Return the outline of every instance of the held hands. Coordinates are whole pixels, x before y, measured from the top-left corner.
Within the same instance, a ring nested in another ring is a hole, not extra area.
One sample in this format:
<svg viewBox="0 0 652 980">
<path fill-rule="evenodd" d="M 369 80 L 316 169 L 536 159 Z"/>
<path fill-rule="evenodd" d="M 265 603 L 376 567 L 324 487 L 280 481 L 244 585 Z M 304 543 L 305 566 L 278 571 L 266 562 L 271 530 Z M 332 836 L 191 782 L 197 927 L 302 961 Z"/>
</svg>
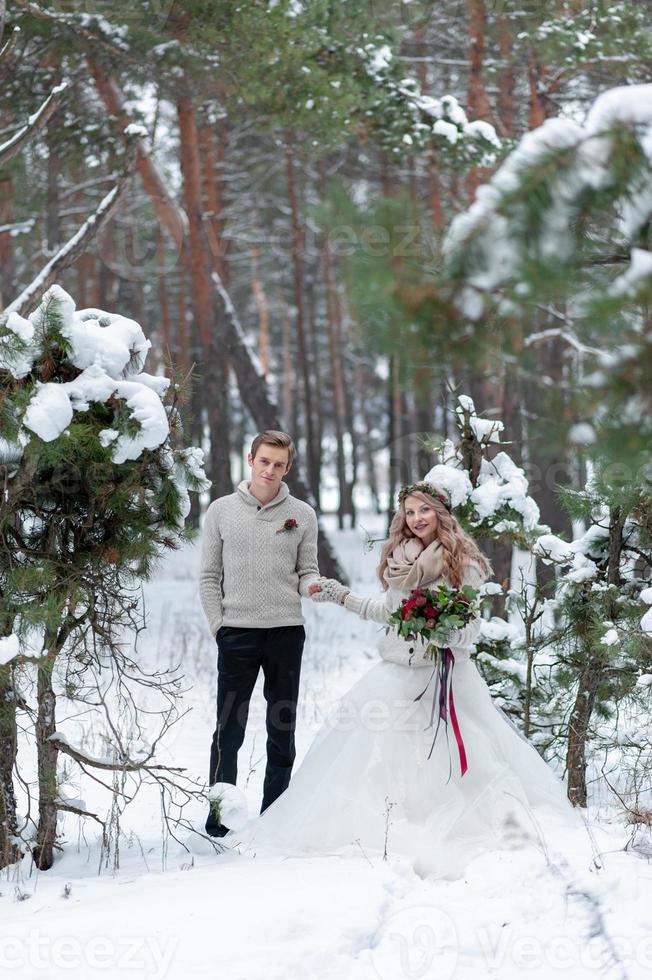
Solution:
<svg viewBox="0 0 652 980">
<path fill-rule="evenodd" d="M 319 581 L 310 585 L 308 590 L 312 599 L 318 602 L 333 602 L 342 605 L 350 590 L 336 580 L 321 577 Z"/>
</svg>

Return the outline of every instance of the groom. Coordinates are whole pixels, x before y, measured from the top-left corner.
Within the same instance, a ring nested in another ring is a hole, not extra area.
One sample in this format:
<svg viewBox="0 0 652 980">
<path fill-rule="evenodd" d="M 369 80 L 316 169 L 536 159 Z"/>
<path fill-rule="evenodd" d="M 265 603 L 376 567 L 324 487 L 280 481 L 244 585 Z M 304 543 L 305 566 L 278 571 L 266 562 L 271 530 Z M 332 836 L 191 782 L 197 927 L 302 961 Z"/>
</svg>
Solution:
<svg viewBox="0 0 652 980">
<path fill-rule="evenodd" d="M 237 783 L 237 753 L 244 740 L 250 699 L 261 667 L 264 675 L 264 696 L 266 700 L 267 758 L 261 813 L 287 788 L 295 756 L 294 738 L 302 652 L 305 638 L 300 599 L 319 576 L 317 557 L 317 518 L 312 506 L 292 496 L 283 478 L 289 472 L 295 456 L 294 442 L 287 433 L 270 429 L 255 436 L 248 457 L 252 479 L 241 481 L 236 492 L 216 499 L 208 508 L 204 522 L 199 582 L 201 603 L 218 647 L 217 724 L 211 747 L 209 785 L 219 782 Z M 222 838 L 229 830 L 210 813 L 206 822 L 207 834 Z"/>
</svg>

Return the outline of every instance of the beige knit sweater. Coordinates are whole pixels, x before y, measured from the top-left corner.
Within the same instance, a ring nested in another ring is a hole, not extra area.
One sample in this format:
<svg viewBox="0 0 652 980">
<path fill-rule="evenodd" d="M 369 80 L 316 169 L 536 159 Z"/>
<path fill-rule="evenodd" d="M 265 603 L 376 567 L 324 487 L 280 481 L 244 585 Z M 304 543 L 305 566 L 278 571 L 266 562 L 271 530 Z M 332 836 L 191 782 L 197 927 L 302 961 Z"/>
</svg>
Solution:
<svg viewBox="0 0 652 980">
<path fill-rule="evenodd" d="M 309 504 L 290 495 L 288 485 L 281 481 L 278 495 L 264 506 L 250 493 L 247 480 L 241 482 L 234 493 L 215 499 L 208 508 L 203 527 L 199 587 L 201 603 L 213 636 L 221 626 L 261 628 L 302 624 L 301 597 L 308 596 L 308 586 L 319 577 L 317 557 L 317 517 Z M 287 519 L 294 519 L 298 525 L 293 530 L 280 530 Z"/>
</svg>

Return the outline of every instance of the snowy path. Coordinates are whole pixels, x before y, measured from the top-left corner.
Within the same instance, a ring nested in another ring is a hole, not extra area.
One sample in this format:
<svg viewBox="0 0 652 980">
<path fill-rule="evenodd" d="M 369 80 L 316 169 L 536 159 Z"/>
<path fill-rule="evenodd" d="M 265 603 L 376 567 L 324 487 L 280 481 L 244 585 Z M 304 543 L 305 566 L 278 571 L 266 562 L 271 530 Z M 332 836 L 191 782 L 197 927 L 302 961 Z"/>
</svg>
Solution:
<svg viewBox="0 0 652 980">
<path fill-rule="evenodd" d="M 187 837 L 190 854 L 171 841 L 162 851 L 158 801 L 154 792 L 140 795 L 124 815 L 118 870 L 98 869 L 99 851 L 95 827 L 68 814 L 64 821 L 66 848 L 49 873 L 32 873 L 27 859 L 17 871 L 0 876 L 0 977 L 97 978 L 180 978 L 189 975 L 231 980 L 396 980 L 411 978 L 470 980 L 474 978 L 628 977 L 637 980 L 652 972 L 652 866 L 638 855 L 621 851 L 628 832 L 604 811 L 592 827 L 602 866 L 575 876 L 534 849 L 488 854 L 472 862 L 463 880 L 435 882 L 418 877 L 407 860 L 391 858 L 385 862 L 375 857 L 280 859 L 225 853 L 216 857 L 204 840 Z M 170 734 L 165 757 L 203 778 L 214 720 L 216 650 L 200 611 L 196 586 L 197 546 L 169 559 L 158 579 L 145 590 L 150 625 L 139 641 L 138 656 L 165 666 L 180 660 L 194 687 L 187 701 L 194 708 Z M 309 606 L 298 730 L 298 763 L 330 706 L 370 664 L 377 628 L 329 606 Z M 254 695 L 247 738 L 241 754 L 241 781 L 253 813 L 259 807 L 264 759 L 264 705 L 260 683 Z M 361 531 L 337 535 L 341 554 L 358 588 L 374 593 L 374 556 L 363 552 Z M 90 805 L 106 808 L 106 797 L 87 781 L 70 784 Z M 73 734 L 75 722 L 60 711 L 59 727 Z M 201 826 L 205 813 L 198 809 L 191 816 Z"/>
</svg>

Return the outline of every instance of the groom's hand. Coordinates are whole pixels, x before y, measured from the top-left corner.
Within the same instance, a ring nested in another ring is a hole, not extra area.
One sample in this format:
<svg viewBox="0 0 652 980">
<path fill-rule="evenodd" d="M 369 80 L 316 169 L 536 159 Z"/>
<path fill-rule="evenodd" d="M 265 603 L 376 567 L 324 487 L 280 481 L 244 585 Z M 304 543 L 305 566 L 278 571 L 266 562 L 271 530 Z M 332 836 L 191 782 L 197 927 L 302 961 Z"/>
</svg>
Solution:
<svg viewBox="0 0 652 980">
<path fill-rule="evenodd" d="M 308 590 L 310 596 L 312 596 L 317 592 L 321 591 L 321 586 L 317 583 L 313 583 L 309 585 Z"/>
</svg>

